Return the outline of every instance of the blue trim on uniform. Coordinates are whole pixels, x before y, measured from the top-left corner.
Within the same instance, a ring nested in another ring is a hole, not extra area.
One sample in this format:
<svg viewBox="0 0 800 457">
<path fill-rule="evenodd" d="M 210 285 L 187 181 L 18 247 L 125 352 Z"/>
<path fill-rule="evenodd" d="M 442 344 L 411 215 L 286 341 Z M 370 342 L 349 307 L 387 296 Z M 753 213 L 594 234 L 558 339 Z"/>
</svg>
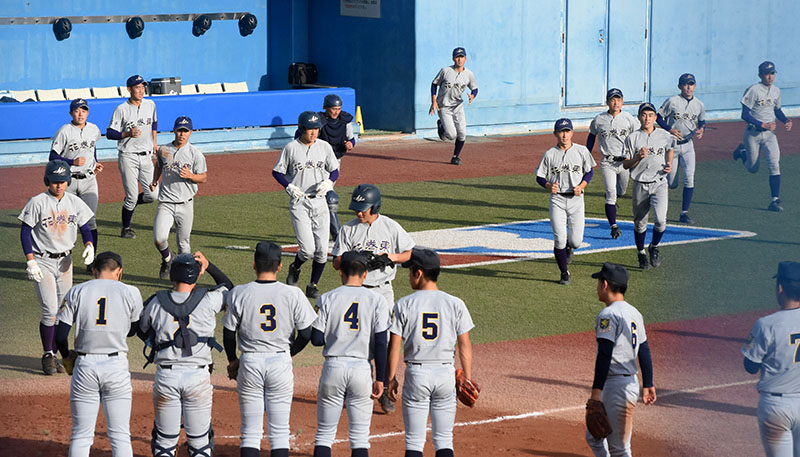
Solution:
<svg viewBox="0 0 800 457">
<path fill-rule="evenodd" d="M 438 87 L 437 85 L 432 83 L 431 86 L 431 95 L 433 96 L 437 95 L 437 91 Z"/>
<path fill-rule="evenodd" d="M 60 160 L 64 161 L 70 165 L 71 166 L 75 165 L 74 164 L 74 160 L 73 159 L 69 159 L 58 154 L 53 150 L 51 150 L 49 156 L 48 160 L 51 161 L 56 160 Z"/>
<path fill-rule="evenodd" d="M 84 244 L 89 243 L 89 242 L 93 243 L 93 238 L 90 227 L 89 228 L 88 222 L 80 226 L 81 237 Z"/>
<path fill-rule="evenodd" d="M 594 146 L 596 139 L 596 135 L 589 133 L 587 138 L 586 145 L 587 149 L 591 152 Z"/>
<path fill-rule="evenodd" d="M 785 124 L 786 122 L 787 124 L 788 119 L 784 113 L 783 113 L 781 108 L 775 108 L 774 111 L 776 118 L 778 119 Z"/>
<path fill-rule="evenodd" d="M 298 329 L 296 337 L 290 349 L 291 356 L 295 355 L 302 351 L 306 346 L 310 340 L 312 333 L 312 328 L 309 324 L 309 326 L 303 329 Z"/>
<path fill-rule="evenodd" d="M 278 182 L 285 188 L 290 184 L 285 174 L 273 170 L 272 175 L 276 180 Z"/>
<path fill-rule="evenodd" d="M 151 125 L 152 132 L 156 132 L 157 134 L 157 128 L 158 124 L 157 120 L 154 120 Z"/>
<path fill-rule="evenodd" d="M 329 178 L 332 182 L 334 182 L 338 179 L 339 175 L 339 169 L 336 169 L 330 173 Z"/>
<path fill-rule="evenodd" d="M 315 328 L 312 328 L 311 339 L 311 345 L 319 347 L 324 346 L 325 343 L 324 334 L 323 332 Z"/>
<path fill-rule="evenodd" d="M 742 105 L 742 109 L 741 118 L 747 122 L 756 126 L 757 127 L 761 128 L 762 124 L 761 122 L 757 120 L 752 116 L 750 108 L 744 105 Z"/>
<path fill-rule="evenodd" d="M 386 378 L 387 372 L 386 372 L 388 353 L 388 338 L 387 331 L 382 331 L 384 332 L 375 333 L 373 340 L 373 351 L 375 363 L 376 380 L 383 382 L 385 387 L 389 382 Z"/>
<path fill-rule="evenodd" d="M 24 254 L 33 254 L 32 235 L 32 227 L 22 222 L 21 229 L 20 238 Z"/>
<path fill-rule="evenodd" d="M 546 188 L 546 182 L 547 184 L 546 178 L 536 176 L 536 181 L 541 187 Z"/>
<path fill-rule="evenodd" d="M 755 362 L 751 360 L 746 357 L 744 357 L 744 367 L 747 372 L 751 374 L 757 374 L 761 368 L 762 364 L 760 363 Z"/>
<path fill-rule="evenodd" d="M 209 261 L 208 265 L 206 270 L 215 281 L 215 284 L 219 285 L 221 284 L 225 286 L 229 290 L 233 289 L 234 285 L 230 279 L 217 267 Z"/>
<path fill-rule="evenodd" d="M 639 356 L 638 356 L 642 374 L 643 387 L 645 388 L 654 387 L 653 380 L 652 358 L 648 342 L 646 341 L 640 345 L 639 350 Z"/>
<path fill-rule="evenodd" d="M 697 125 L 697 129 L 702 129 L 705 127 L 706 123 L 706 121 L 704 120 L 698 120 Z"/>
<path fill-rule="evenodd" d="M 223 328 L 223 344 L 228 362 L 232 362 L 238 359 L 236 351 L 237 348 L 236 333 L 234 330 L 230 330 L 226 328 Z"/>
<path fill-rule="evenodd" d="M 592 179 L 594 170 L 590 168 L 589 172 L 588 172 L 583 176 L 582 181 L 585 181 L 587 184 L 588 185 L 591 180 Z"/>
<path fill-rule="evenodd" d="M 474 99 L 477 96 L 478 92 L 478 88 L 476 88 L 471 91 L 471 95 L 473 96 Z"/>
<path fill-rule="evenodd" d="M 662 116 L 661 114 L 657 113 L 656 123 L 662 128 L 667 131 L 671 130 L 671 127 Z"/>
<path fill-rule="evenodd" d="M 71 325 L 63 321 L 59 321 L 56 329 L 55 338 L 55 344 L 63 359 L 69 356 L 69 344 L 68 339 L 69 333 L 71 329 Z"/>
<path fill-rule="evenodd" d="M 106 138 L 110 140 L 123 140 L 122 133 L 111 128 L 108 128 L 106 134 Z"/>
<path fill-rule="evenodd" d="M 613 341 L 602 338 L 597 338 L 598 347 L 595 365 L 595 370 L 592 388 L 602 390 L 607 379 L 611 363 L 613 351 L 615 344 Z"/>
</svg>

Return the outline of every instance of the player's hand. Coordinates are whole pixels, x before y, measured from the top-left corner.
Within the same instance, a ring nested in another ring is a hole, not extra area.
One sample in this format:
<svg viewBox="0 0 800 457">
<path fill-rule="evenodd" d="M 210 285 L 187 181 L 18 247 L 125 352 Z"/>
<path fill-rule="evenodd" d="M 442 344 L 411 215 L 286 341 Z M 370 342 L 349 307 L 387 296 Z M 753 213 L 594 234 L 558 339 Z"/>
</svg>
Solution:
<svg viewBox="0 0 800 457">
<path fill-rule="evenodd" d="M 193 175 L 193 174 L 189 168 L 188 164 L 184 164 L 180 169 L 179 173 L 180 177 L 186 179 L 190 179 Z"/>
<path fill-rule="evenodd" d="M 643 393 L 642 397 L 645 405 L 650 405 L 654 404 L 657 398 L 655 387 L 650 387 L 648 388 L 643 388 Z"/>
<path fill-rule="evenodd" d="M 694 138 L 698 140 L 702 139 L 704 132 L 704 128 L 700 128 L 695 131 L 695 133 Z"/>
<path fill-rule="evenodd" d="M 97 174 L 101 173 L 104 169 L 104 167 L 101 163 L 97 162 L 96 165 L 94 172 Z"/>
<path fill-rule="evenodd" d="M 580 196 L 582 193 L 583 189 L 579 186 L 575 186 L 573 189 L 575 197 L 576 196 Z"/>
<path fill-rule="evenodd" d="M 291 183 L 285 188 L 286 193 L 290 196 L 290 197 L 298 199 L 303 198 L 305 197 L 305 193 L 297 186 Z"/>
<path fill-rule="evenodd" d="M 640 149 L 638 155 L 639 159 L 643 159 L 647 157 L 649 154 L 649 149 L 644 147 Z"/>
<path fill-rule="evenodd" d="M 345 140 L 344 143 L 344 145 L 347 151 L 349 151 L 353 149 L 353 143 L 349 140 Z"/>
<path fill-rule="evenodd" d="M 470 106 L 473 101 L 475 97 L 472 93 L 469 93 L 468 95 L 469 99 L 469 103 L 467 104 L 470 104 Z"/>
<path fill-rule="evenodd" d="M 158 181 L 153 181 L 149 186 L 151 191 L 153 191 L 157 188 L 158 184 Z"/>
<path fill-rule="evenodd" d="M 399 384 L 396 378 L 392 378 L 389 382 L 387 387 L 388 391 L 387 395 L 389 399 L 393 402 L 398 402 Z"/>
<path fill-rule="evenodd" d="M 439 110 L 438 103 L 435 102 L 431 104 L 429 111 L 429 115 L 433 115 Z"/>
<path fill-rule="evenodd" d="M 776 123 L 774 121 L 772 122 L 766 123 L 762 123 L 761 127 L 765 129 L 770 131 L 774 131 L 776 127 Z"/>
<path fill-rule="evenodd" d="M 66 373 L 71 376 L 74 370 L 74 366 L 78 356 L 77 352 L 73 350 L 69 350 L 68 356 L 62 359 L 62 364 L 64 368 Z"/>
<path fill-rule="evenodd" d="M 95 256 L 95 252 L 94 247 L 92 243 L 87 243 L 84 250 L 82 254 L 83 261 L 85 265 L 91 265 L 94 260 Z"/>
<path fill-rule="evenodd" d="M 334 186 L 333 182 L 329 179 L 325 179 L 317 184 L 316 189 L 316 195 L 326 195 L 329 191 L 333 190 Z"/>
<path fill-rule="evenodd" d="M 133 126 L 130 131 L 130 136 L 134 138 L 138 138 L 140 136 L 141 132 L 141 130 L 137 128 L 139 127 Z"/>
<path fill-rule="evenodd" d="M 785 127 L 786 131 L 791 131 L 792 127 L 792 122 L 790 118 L 785 124 Z"/>
<path fill-rule="evenodd" d="M 669 133 L 676 137 L 679 140 L 683 140 L 683 136 L 678 129 L 674 128 L 673 128 L 671 129 L 670 129 Z"/>
<path fill-rule="evenodd" d="M 43 274 L 36 260 L 32 259 L 27 261 L 27 265 L 26 270 L 28 278 L 29 279 L 34 281 L 39 282 L 43 279 Z"/>
<path fill-rule="evenodd" d="M 663 168 L 663 172 L 666 174 L 668 174 L 672 171 L 672 167 L 671 164 L 665 164 Z"/>
<path fill-rule="evenodd" d="M 77 157 L 73 162 L 74 165 L 76 166 L 80 166 L 84 165 L 86 160 L 85 157 Z"/>
<path fill-rule="evenodd" d="M 371 399 L 377 399 L 381 397 L 383 393 L 384 389 L 384 387 L 383 382 L 379 381 L 374 381 L 372 387 L 372 392 L 370 396 Z"/>
<path fill-rule="evenodd" d="M 557 182 L 553 182 L 555 183 L 552 183 L 550 189 L 551 193 L 556 194 L 557 194 L 559 189 L 559 185 Z"/>
<path fill-rule="evenodd" d="M 201 268 L 200 275 L 202 275 L 206 270 L 209 264 L 208 260 L 201 251 L 196 251 L 194 254 L 194 259 L 201 264 Z"/>
</svg>

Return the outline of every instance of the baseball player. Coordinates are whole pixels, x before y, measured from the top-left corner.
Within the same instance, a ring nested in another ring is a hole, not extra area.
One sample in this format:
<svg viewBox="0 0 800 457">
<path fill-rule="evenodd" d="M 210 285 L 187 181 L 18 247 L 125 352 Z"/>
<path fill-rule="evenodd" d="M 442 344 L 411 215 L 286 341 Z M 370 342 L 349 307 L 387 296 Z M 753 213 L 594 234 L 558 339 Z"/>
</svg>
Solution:
<svg viewBox="0 0 800 457">
<path fill-rule="evenodd" d="M 152 154 L 157 153 L 157 120 L 155 103 L 151 100 L 144 99 L 146 82 L 140 75 L 133 75 L 127 79 L 127 88 L 131 96 L 114 110 L 106 135 L 109 140 L 118 140 L 118 164 L 125 193 L 125 199 L 122 210 L 122 224 L 121 237 L 131 239 L 135 238 L 135 231 L 130 227 L 135 207 L 139 204 L 151 203 L 159 193 L 150 187 L 153 175 L 153 167 Z M 138 192 L 140 183 L 143 191 Z"/>
<path fill-rule="evenodd" d="M 293 228 L 298 241 L 299 249 L 294 261 L 290 264 L 286 284 L 297 285 L 302 265 L 309 259 L 314 258 L 310 282 L 306 288 L 306 296 L 312 299 L 318 298 L 320 293 L 317 286 L 327 261 L 330 215 L 325 197 L 331 191 L 339 175 L 338 164 L 332 148 L 326 141 L 318 139 L 322 123 L 318 114 L 307 110 L 299 115 L 298 126 L 302 131 L 301 136 L 287 144 L 281 152 L 272 172 L 273 176 L 285 189 L 290 198 L 289 206 Z"/>
<path fill-rule="evenodd" d="M 387 333 L 390 323 L 390 305 L 382 296 L 362 287 L 367 275 L 367 257 L 363 252 L 347 251 L 340 258 L 340 273 L 342 286 L 322 295 L 319 300 L 319 314 L 312 327 L 312 345 L 324 346 L 323 354 L 325 358 L 317 396 L 317 429 L 315 442 L 314 457 L 329 457 L 343 406 L 347 407 L 351 457 L 367 457 L 373 400 L 381 397 L 384 389 L 387 348 Z M 375 354 L 376 376 L 373 382 L 369 354 Z"/>
<path fill-rule="evenodd" d="M 455 384 L 454 347 L 457 342 L 458 356 L 463 370 L 468 379 L 472 379 L 472 347 L 468 332 L 475 326 L 463 301 L 438 289 L 437 282 L 440 270 L 440 257 L 431 250 L 414 248 L 410 260 L 402 264 L 409 269 L 409 281 L 414 293 L 398 300 L 393 308 L 388 362 L 389 394 L 392 401 L 396 401 L 399 387 L 396 376 L 402 351 L 406 365 L 402 398 L 406 457 L 422 457 L 426 436 L 426 428 L 429 411 L 431 416 L 432 438 L 437 457 L 453 456 L 453 439 L 452 434 L 457 404 Z"/>
<path fill-rule="evenodd" d="M 656 128 L 655 123 L 657 116 L 655 107 L 650 103 L 642 103 L 638 109 L 638 118 L 642 127 L 626 138 L 623 150 L 623 167 L 630 170 L 634 185 L 632 199 L 634 222 L 634 234 L 640 268 L 645 271 L 651 267 L 658 267 L 661 263 L 658 246 L 666 229 L 666 220 L 668 197 L 668 185 L 666 177 L 671 171 L 676 138 L 665 130 Z M 652 240 L 648 249 L 649 259 L 644 247 L 649 213 L 652 208 L 654 215 L 654 222 Z"/>
<path fill-rule="evenodd" d="M 693 221 L 688 214 L 694 189 L 695 155 L 693 139 L 702 140 L 705 123 L 705 111 L 704 104 L 693 95 L 696 85 L 696 79 L 692 73 L 684 73 L 679 77 L 678 86 L 680 93 L 669 98 L 662 104 L 657 115 L 657 124 L 676 137 L 676 142 L 672 169 L 668 176 L 669 187 L 673 189 L 679 186 L 678 171 L 679 166 L 684 170 L 684 187 L 682 197 L 682 207 L 680 217 L 680 222 L 692 225 Z"/>
<path fill-rule="evenodd" d="M 332 252 L 334 269 L 340 269 L 341 255 L 345 252 L 352 250 L 369 252 L 374 256 L 386 255 L 391 265 L 368 271 L 363 286 L 383 296 L 389 304 L 395 303 L 392 283 L 397 273 L 393 263 L 402 263 L 410 259 L 414 241 L 398 222 L 380 213 L 382 201 L 379 189 L 371 184 L 361 184 L 353 190 L 349 207 L 357 216 L 340 229 L 340 236 L 335 244 Z M 388 394 L 385 390 L 379 401 L 383 412 L 387 414 L 394 412 L 395 407 L 388 398 Z"/>
<path fill-rule="evenodd" d="M 256 272 L 256 281 L 233 288 L 226 299 L 227 310 L 222 322 L 224 327 L 224 344 L 228 361 L 228 377 L 236 379 L 242 421 L 240 457 L 259 457 L 263 433 L 263 420 L 265 411 L 267 415 L 271 457 L 289 457 L 290 429 L 289 423 L 294 381 L 291 357 L 301 351 L 309 341 L 312 333 L 311 326 L 316 316 L 308 300 L 298 288 L 285 285 L 276 280 L 282 266 L 280 245 L 269 242 L 260 242 L 256 247 L 253 267 Z M 240 360 L 236 355 L 237 335 L 239 348 L 242 353 Z M 292 338 L 295 330 L 299 330 L 293 342 Z"/>
<path fill-rule="evenodd" d="M 29 279 L 34 281 L 34 288 L 42 310 L 42 316 L 39 327 L 40 335 L 43 348 L 42 365 L 43 372 L 47 375 L 53 375 L 64 370 L 62 365 L 55 356 L 56 346 L 55 342 L 56 320 L 58 308 L 66 292 L 72 287 L 73 269 L 71 252 L 75 245 L 79 229 L 85 247 L 82 253 L 84 264 L 89 265 L 94 261 L 94 247 L 88 222 L 95 213 L 78 197 L 66 191 L 71 179 L 71 170 L 69 165 L 61 160 L 54 160 L 47 163 L 44 175 L 44 181 L 47 191 L 30 198 L 17 218 L 21 221 L 20 239 L 27 263 L 26 272 Z"/>
<path fill-rule="evenodd" d="M 600 168 L 605 187 L 605 214 L 610 226 L 612 239 L 616 239 L 622 234 L 616 222 L 617 210 L 617 199 L 625 194 L 628 186 L 630 173 L 622 165 L 623 160 L 622 151 L 625 138 L 640 127 L 638 120 L 629 113 L 622 111 L 623 101 L 623 92 L 617 88 L 612 88 L 607 93 L 607 105 L 609 109 L 605 112 L 599 114 L 591 121 L 586 147 L 591 152 L 596 141 L 599 137 L 598 147 L 602 157 Z"/>
<path fill-rule="evenodd" d="M 652 405 L 657 398 L 653 380 L 652 361 L 642 316 L 639 311 L 625 300 L 629 276 L 628 272 L 624 267 L 611 263 L 604 263 L 600 272 L 591 275 L 597 280 L 597 297 L 606 307 L 596 316 L 596 329 L 597 351 L 594 376 L 590 400 L 603 402 L 612 427 L 612 432 L 606 439 L 597 439 L 587 431 L 586 440 L 596 457 L 631 456 L 630 443 L 632 432 L 632 411 L 639 397 L 637 357 L 642 373 L 642 399 L 645 405 Z"/>
<path fill-rule="evenodd" d="M 94 279 L 71 288 L 67 293 L 59 310 L 56 342 L 68 372 L 72 377 L 70 391 L 70 403 L 73 421 L 69 455 L 88 457 L 93 440 L 99 404 L 102 402 L 107 424 L 108 436 L 114 456 L 132 456 L 129 422 L 132 402 L 132 390 L 127 356 L 128 348 L 126 337 L 135 336 L 143 306 L 141 294 L 138 289 L 120 282 L 122 271 L 122 258 L 111 251 L 98 254 L 93 264 Z M 69 350 L 68 334 L 75 326 L 75 350 Z"/>
<path fill-rule="evenodd" d="M 104 168 L 102 164 L 97 161 L 96 150 L 96 142 L 101 138 L 101 133 L 96 125 L 87 121 L 89 110 L 86 100 L 79 98 L 71 102 L 69 111 L 72 121 L 59 128 L 54 137 L 52 142 L 49 160 L 62 160 L 70 165 L 73 180 L 68 187 L 66 191 L 76 195 L 87 204 L 94 214 L 89 221 L 93 244 L 96 252 L 98 247 L 98 233 L 95 216 L 98 204 L 98 188 L 96 177 Z M 87 269 L 91 274 L 91 265 Z"/>
<path fill-rule="evenodd" d="M 593 176 L 593 168 L 596 164 L 588 149 L 572 142 L 573 126 L 570 119 L 563 118 L 556 121 L 553 131 L 558 144 L 546 151 L 535 173 L 537 183 L 551 193 L 549 207 L 550 219 L 554 237 L 554 254 L 561 274 L 559 284 L 568 285 L 572 279 L 567 266 L 571 262 L 573 250 L 579 248 L 582 243 L 585 223 L 583 192 Z"/>
<path fill-rule="evenodd" d="M 800 395 L 800 366 L 798 362 L 798 346 L 800 342 L 800 310 L 800 263 L 786 261 L 779 263 L 776 286 L 776 297 L 781 310 L 757 320 L 742 350 L 744 357 L 744 366 L 747 372 L 752 374 L 761 373 L 757 388 L 760 395 L 757 413 L 762 443 L 767 457 L 800 457 L 800 413 L 797 406 Z"/>
<path fill-rule="evenodd" d="M 159 275 L 162 280 L 169 280 L 169 263 L 172 257 L 168 243 L 170 230 L 174 222 L 176 226 L 176 238 L 178 245 L 178 253 L 191 253 L 190 238 L 193 221 L 193 199 L 197 192 L 198 184 L 207 182 L 207 170 L 206 161 L 201 151 L 188 142 L 193 130 L 191 117 L 179 116 L 174 123 L 175 140 L 159 148 L 156 158 L 156 165 L 150 189 L 158 189 L 159 177 L 162 181 L 158 197 L 159 202 L 153 225 L 154 242 L 162 257 Z"/>
<path fill-rule="evenodd" d="M 182 422 L 185 430 L 190 457 L 212 457 L 214 446 L 214 434 L 211 421 L 213 387 L 210 381 L 210 373 L 212 369 L 212 348 L 221 351 L 222 347 L 215 341 L 216 314 L 222 309 L 225 293 L 233 286 L 228 278 L 199 251 L 194 254 L 178 254 L 170 264 L 170 279 L 173 283 L 173 289 L 159 291 L 145 301 L 145 308 L 139 323 L 139 334 L 152 350 L 146 359 L 157 364 L 153 389 L 153 397 L 155 416 L 151 445 L 154 457 L 175 457 Z M 198 278 L 206 272 L 213 277 L 218 286 L 208 289 L 196 286 Z"/>
<path fill-rule="evenodd" d="M 758 172 L 760 162 L 760 153 L 763 148 L 769 171 L 769 181 L 772 199 L 767 210 L 779 212 L 783 210 L 780 198 L 780 170 L 779 166 L 780 152 L 777 138 L 774 132 L 777 126 L 776 119 L 784 123 L 787 131 L 791 131 L 792 123 L 781 110 L 780 90 L 774 83 L 776 71 L 774 63 L 769 61 L 764 61 L 759 66 L 759 77 L 761 81 L 749 87 L 745 92 L 741 100 L 742 108 L 741 118 L 747 123 L 742 144 L 734 151 L 733 156 L 734 160 L 741 159 L 746 169 L 752 173 Z"/>
<path fill-rule="evenodd" d="M 466 87 L 470 89 L 468 96 L 470 106 L 478 93 L 478 86 L 473 72 L 465 67 L 466 57 L 466 50 L 462 47 L 457 47 L 452 51 L 453 65 L 441 69 L 433 80 L 431 86 L 431 105 L 428 113 L 432 115 L 438 111 L 439 118 L 437 124 L 438 135 L 441 140 L 455 140 L 454 152 L 450 162 L 454 165 L 461 165 L 460 154 L 464 146 L 466 135 L 466 120 L 464 111 L 462 95 Z"/>
</svg>

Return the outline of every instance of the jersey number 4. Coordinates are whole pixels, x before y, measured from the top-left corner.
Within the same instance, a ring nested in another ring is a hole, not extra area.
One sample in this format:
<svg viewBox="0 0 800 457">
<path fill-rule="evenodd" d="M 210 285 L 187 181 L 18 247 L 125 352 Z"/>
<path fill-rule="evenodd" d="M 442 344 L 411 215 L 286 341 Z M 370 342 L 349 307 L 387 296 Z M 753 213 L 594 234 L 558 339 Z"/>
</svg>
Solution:
<svg viewBox="0 0 800 457">
<path fill-rule="evenodd" d="M 343 317 L 343 322 L 348 323 L 350 330 L 359 330 L 359 319 L 358 315 L 359 303 L 354 301 L 345 313 Z"/>
<path fill-rule="evenodd" d="M 276 326 L 275 314 L 276 312 L 275 306 L 272 304 L 263 304 L 260 309 L 260 314 L 265 315 L 265 321 L 260 324 L 262 331 L 267 332 L 271 332 L 275 330 Z"/>
</svg>

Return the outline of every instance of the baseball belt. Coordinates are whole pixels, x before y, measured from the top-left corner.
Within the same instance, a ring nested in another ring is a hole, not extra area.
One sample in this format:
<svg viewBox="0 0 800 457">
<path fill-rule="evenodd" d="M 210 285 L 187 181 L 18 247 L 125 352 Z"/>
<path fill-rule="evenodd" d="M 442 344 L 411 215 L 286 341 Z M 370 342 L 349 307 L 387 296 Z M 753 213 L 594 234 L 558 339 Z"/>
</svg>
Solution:
<svg viewBox="0 0 800 457">
<path fill-rule="evenodd" d="M 763 132 L 769 130 L 750 123 L 749 122 L 747 128 L 751 130 L 753 130 L 757 132 Z"/>
<path fill-rule="evenodd" d="M 130 152 L 128 153 L 140 156 L 144 156 L 150 154 L 150 152 L 146 151 L 144 152 Z"/>
<path fill-rule="evenodd" d="M 69 255 L 71 251 L 64 251 L 66 252 L 58 253 L 52 253 L 48 252 L 42 253 L 34 252 L 34 254 L 40 257 L 48 257 L 52 259 L 57 259 L 65 257 Z"/>
<path fill-rule="evenodd" d="M 204 369 L 206 368 L 210 366 L 211 365 L 191 365 L 186 367 L 191 368 Z M 172 369 L 174 365 L 159 365 L 158 364 L 159 368 L 166 369 Z"/>
<path fill-rule="evenodd" d="M 615 162 L 621 162 L 625 160 L 625 157 L 623 156 L 617 156 L 605 155 L 604 157 L 608 159 L 610 159 Z"/>
<path fill-rule="evenodd" d="M 86 173 L 73 173 L 72 172 L 71 177 L 77 179 L 85 179 L 95 174 L 93 171 L 90 171 Z"/>
<path fill-rule="evenodd" d="M 574 191 L 571 192 L 559 193 L 557 194 L 564 197 L 574 197 L 575 195 Z"/>
<path fill-rule="evenodd" d="M 384 285 L 386 285 L 390 284 L 390 281 L 386 281 L 382 284 L 376 285 L 369 285 L 363 284 L 362 286 L 366 288 L 372 289 L 373 288 L 378 288 Z"/>
<path fill-rule="evenodd" d="M 688 143 L 693 139 L 689 138 L 687 139 L 681 140 L 676 143 L 678 145 L 682 145 Z"/>
<path fill-rule="evenodd" d="M 115 352 L 107 354 L 96 354 L 80 352 L 78 352 L 76 353 L 80 356 L 93 355 L 105 355 L 109 357 L 115 357 L 119 355 L 119 352 Z"/>
</svg>

